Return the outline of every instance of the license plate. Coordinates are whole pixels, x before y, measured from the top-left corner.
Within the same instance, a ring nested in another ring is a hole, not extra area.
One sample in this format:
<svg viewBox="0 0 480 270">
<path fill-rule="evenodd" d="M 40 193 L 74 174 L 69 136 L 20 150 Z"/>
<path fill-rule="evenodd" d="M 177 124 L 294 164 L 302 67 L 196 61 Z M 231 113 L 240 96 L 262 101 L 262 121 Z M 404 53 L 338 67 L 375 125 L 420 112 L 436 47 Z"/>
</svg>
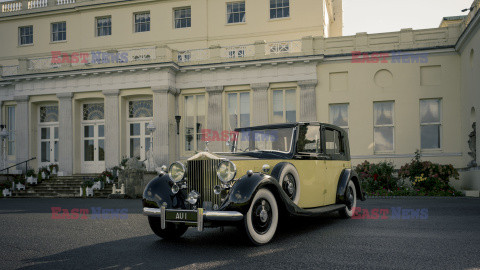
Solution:
<svg viewBox="0 0 480 270">
<path fill-rule="evenodd" d="M 166 210 L 166 221 L 175 222 L 197 222 L 197 211 L 190 211 L 172 210 Z"/>
</svg>

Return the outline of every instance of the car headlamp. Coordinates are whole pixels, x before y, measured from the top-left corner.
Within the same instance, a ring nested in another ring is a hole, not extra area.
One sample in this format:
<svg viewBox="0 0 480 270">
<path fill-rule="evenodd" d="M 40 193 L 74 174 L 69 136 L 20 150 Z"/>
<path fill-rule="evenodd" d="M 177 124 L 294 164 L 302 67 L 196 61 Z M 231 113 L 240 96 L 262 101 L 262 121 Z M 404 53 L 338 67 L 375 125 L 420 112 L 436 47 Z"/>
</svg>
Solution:
<svg viewBox="0 0 480 270">
<path fill-rule="evenodd" d="M 168 172 L 171 179 L 176 183 L 177 183 L 183 180 L 185 176 L 186 170 L 185 166 L 181 163 L 179 162 L 175 162 L 170 165 L 169 172 Z"/>
<path fill-rule="evenodd" d="M 236 174 L 236 167 L 234 163 L 230 161 L 226 160 L 221 162 L 220 162 L 217 168 L 217 175 L 220 180 L 223 184 L 227 184 L 229 181 L 233 180 Z"/>
</svg>

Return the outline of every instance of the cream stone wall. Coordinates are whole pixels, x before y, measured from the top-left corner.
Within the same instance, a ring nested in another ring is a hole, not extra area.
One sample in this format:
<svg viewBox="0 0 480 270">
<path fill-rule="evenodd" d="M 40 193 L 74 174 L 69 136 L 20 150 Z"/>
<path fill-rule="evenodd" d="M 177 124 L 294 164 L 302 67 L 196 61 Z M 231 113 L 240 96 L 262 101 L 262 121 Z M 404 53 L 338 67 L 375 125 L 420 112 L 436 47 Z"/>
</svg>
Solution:
<svg viewBox="0 0 480 270">
<path fill-rule="evenodd" d="M 106 4 L 91 5 L 91 1 L 78 1 L 75 9 L 55 9 L 48 7 L 25 11 L 6 13 L 0 13 L 0 32 L 2 36 L 0 40 L 0 64 L 7 64 L 7 60 L 16 59 L 20 57 L 47 56 L 53 51 L 71 52 L 76 51 L 86 52 L 99 50 L 167 44 L 172 48 L 178 50 L 206 48 L 212 45 L 220 45 L 224 46 L 248 44 L 257 40 L 278 41 L 299 39 L 304 36 L 323 35 L 322 1 L 310 0 L 290 0 L 290 18 L 270 19 L 269 14 L 269 0 L 246 0 L 246 23 L 226 24 L 226 3 L 233 1 L 223 0 L 182 0 L 164 1 L 133 1 L 109 3 L 109 1 L 94 1 Z M 174 29 L 173 8 L 190 6 L 192 11 L 192 23 L 190 28 Z M 67 30 L 67 42 L 50 42 L 50 23 L 66 20 Z M 151 30 L 148 32 L 134 33 L 134 12 L 150 11 Z M 102 16 L 112 16 L 112 36 L 95 37 L 95 18 Z M 33 45 L 18 46 L 18 27 L 33 25 Z M 335 22 L 338 26 L 339 19 Z M 334 6 L 338 6 L 338 0 Z M 342 14 L 337 12 L 340 18 Z M 43 11 L 38 13 L 32 11 Z M 22 16 L 12 16 L 18 14 Z"/>
<path fill-rule="evenodd" d="M 420 147 L 419 99 L 440 98 L 442 121 L 440 150 L 423 150 L 423 154 L 441 162 L 453 163 L 457 166 L 462 166 L 463 162 L 462 153 L 462 145 L 459 137 L 461 133 L 461 124 L 458 120 L 461 116 L 461 112 L 457 108 L 461 107 L 460 92 L 460 75 L 458 54 L 452 50 L 442 53 L 432 52 L 428 53 L 428 63 L 392 63 L 392 59 L 388 58 L 389 63 L 351 63 L 351 60 L 337 60 L 333 57 L 318 66 L 317 105 L 317 117 L 320 122 L 329 122 L 329 104 L 349 103 L 349 131 L 351 151 L 355 164 L 366 159 L 371 160 L 389 159 L 395 161 L 396 165 L 400 165 L 413 157 L 413 153 Z M 375 155 L 373 147 L 373 104 L 377 101 L 394 101 L 394 151 Z M 421 68 L 433 66 L 439 67 L 441 72 L 434 79 L 436 85 L 421 85 Z M 386 82 L 375 82 L 376 76 L 381 71 L 391 74 Z M 344 74 L 336 83 L 338 88 L 332 88 L 331 75 Z"/>
</svg>

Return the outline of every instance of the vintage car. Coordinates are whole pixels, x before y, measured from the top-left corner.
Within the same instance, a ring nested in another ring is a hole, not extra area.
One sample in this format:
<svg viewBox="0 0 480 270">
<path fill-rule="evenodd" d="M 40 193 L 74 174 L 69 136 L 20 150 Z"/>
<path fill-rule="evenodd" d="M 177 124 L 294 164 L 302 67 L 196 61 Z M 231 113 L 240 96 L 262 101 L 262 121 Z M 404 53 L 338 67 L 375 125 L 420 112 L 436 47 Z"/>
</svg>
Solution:
<svg viewBox="0 0 480 270">
<path fill-rule="evenodd" d="M 352 217 L 358 199 L 365 200 L 364 195 L 360 187 L 359 178 L 351 167 L 348 138 L 347 133 L 342 129 L 333 125 L 314 122 L 269 125 L 236 129 L 229 144 L 231 151 L 226 153 L 200 152 L 185 161 L 172 163 L 167 171 L 163 165 L 163 171 L 145 187 L 143 198 L 143 213 L 147 216 L 152 230 L 161 238 L 172 239 L 182 236 L 189 227 L 196 227 L 200 232 L 206 227 L 238 226 L 244 231 L 253 244 L 260 245 L 268 243 L 274 236 L 281 216 L 314 216 L 329 212 L 338 211 L 341 217 L 348 218 Z"/>
</svg>

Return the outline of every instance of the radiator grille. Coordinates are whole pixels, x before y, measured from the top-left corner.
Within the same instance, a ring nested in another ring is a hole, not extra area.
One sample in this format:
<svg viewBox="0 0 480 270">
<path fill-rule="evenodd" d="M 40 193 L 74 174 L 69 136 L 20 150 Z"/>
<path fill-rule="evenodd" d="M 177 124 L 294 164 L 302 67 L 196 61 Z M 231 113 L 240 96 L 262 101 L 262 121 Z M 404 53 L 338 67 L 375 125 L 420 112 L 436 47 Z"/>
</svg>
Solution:
<svg viewBox="0 0 480 270">
<path fill-rule="evenodd" d="M 196 205 L 199 207 L 209 208 L 204 206 L 203 202 L 212 202 L 212 206 L 216 204 L 220 206 L 221 199 L 219 195 L 214 194 L 214 187 L 220 183 L 217 177 L 216 171 L 220 160 L 217 159 L 213 160 L 192 160 L 187 162 L 187 180 L 188 192 L 195 190 L 200 194 L 200 198 Z"/>
</svg>

